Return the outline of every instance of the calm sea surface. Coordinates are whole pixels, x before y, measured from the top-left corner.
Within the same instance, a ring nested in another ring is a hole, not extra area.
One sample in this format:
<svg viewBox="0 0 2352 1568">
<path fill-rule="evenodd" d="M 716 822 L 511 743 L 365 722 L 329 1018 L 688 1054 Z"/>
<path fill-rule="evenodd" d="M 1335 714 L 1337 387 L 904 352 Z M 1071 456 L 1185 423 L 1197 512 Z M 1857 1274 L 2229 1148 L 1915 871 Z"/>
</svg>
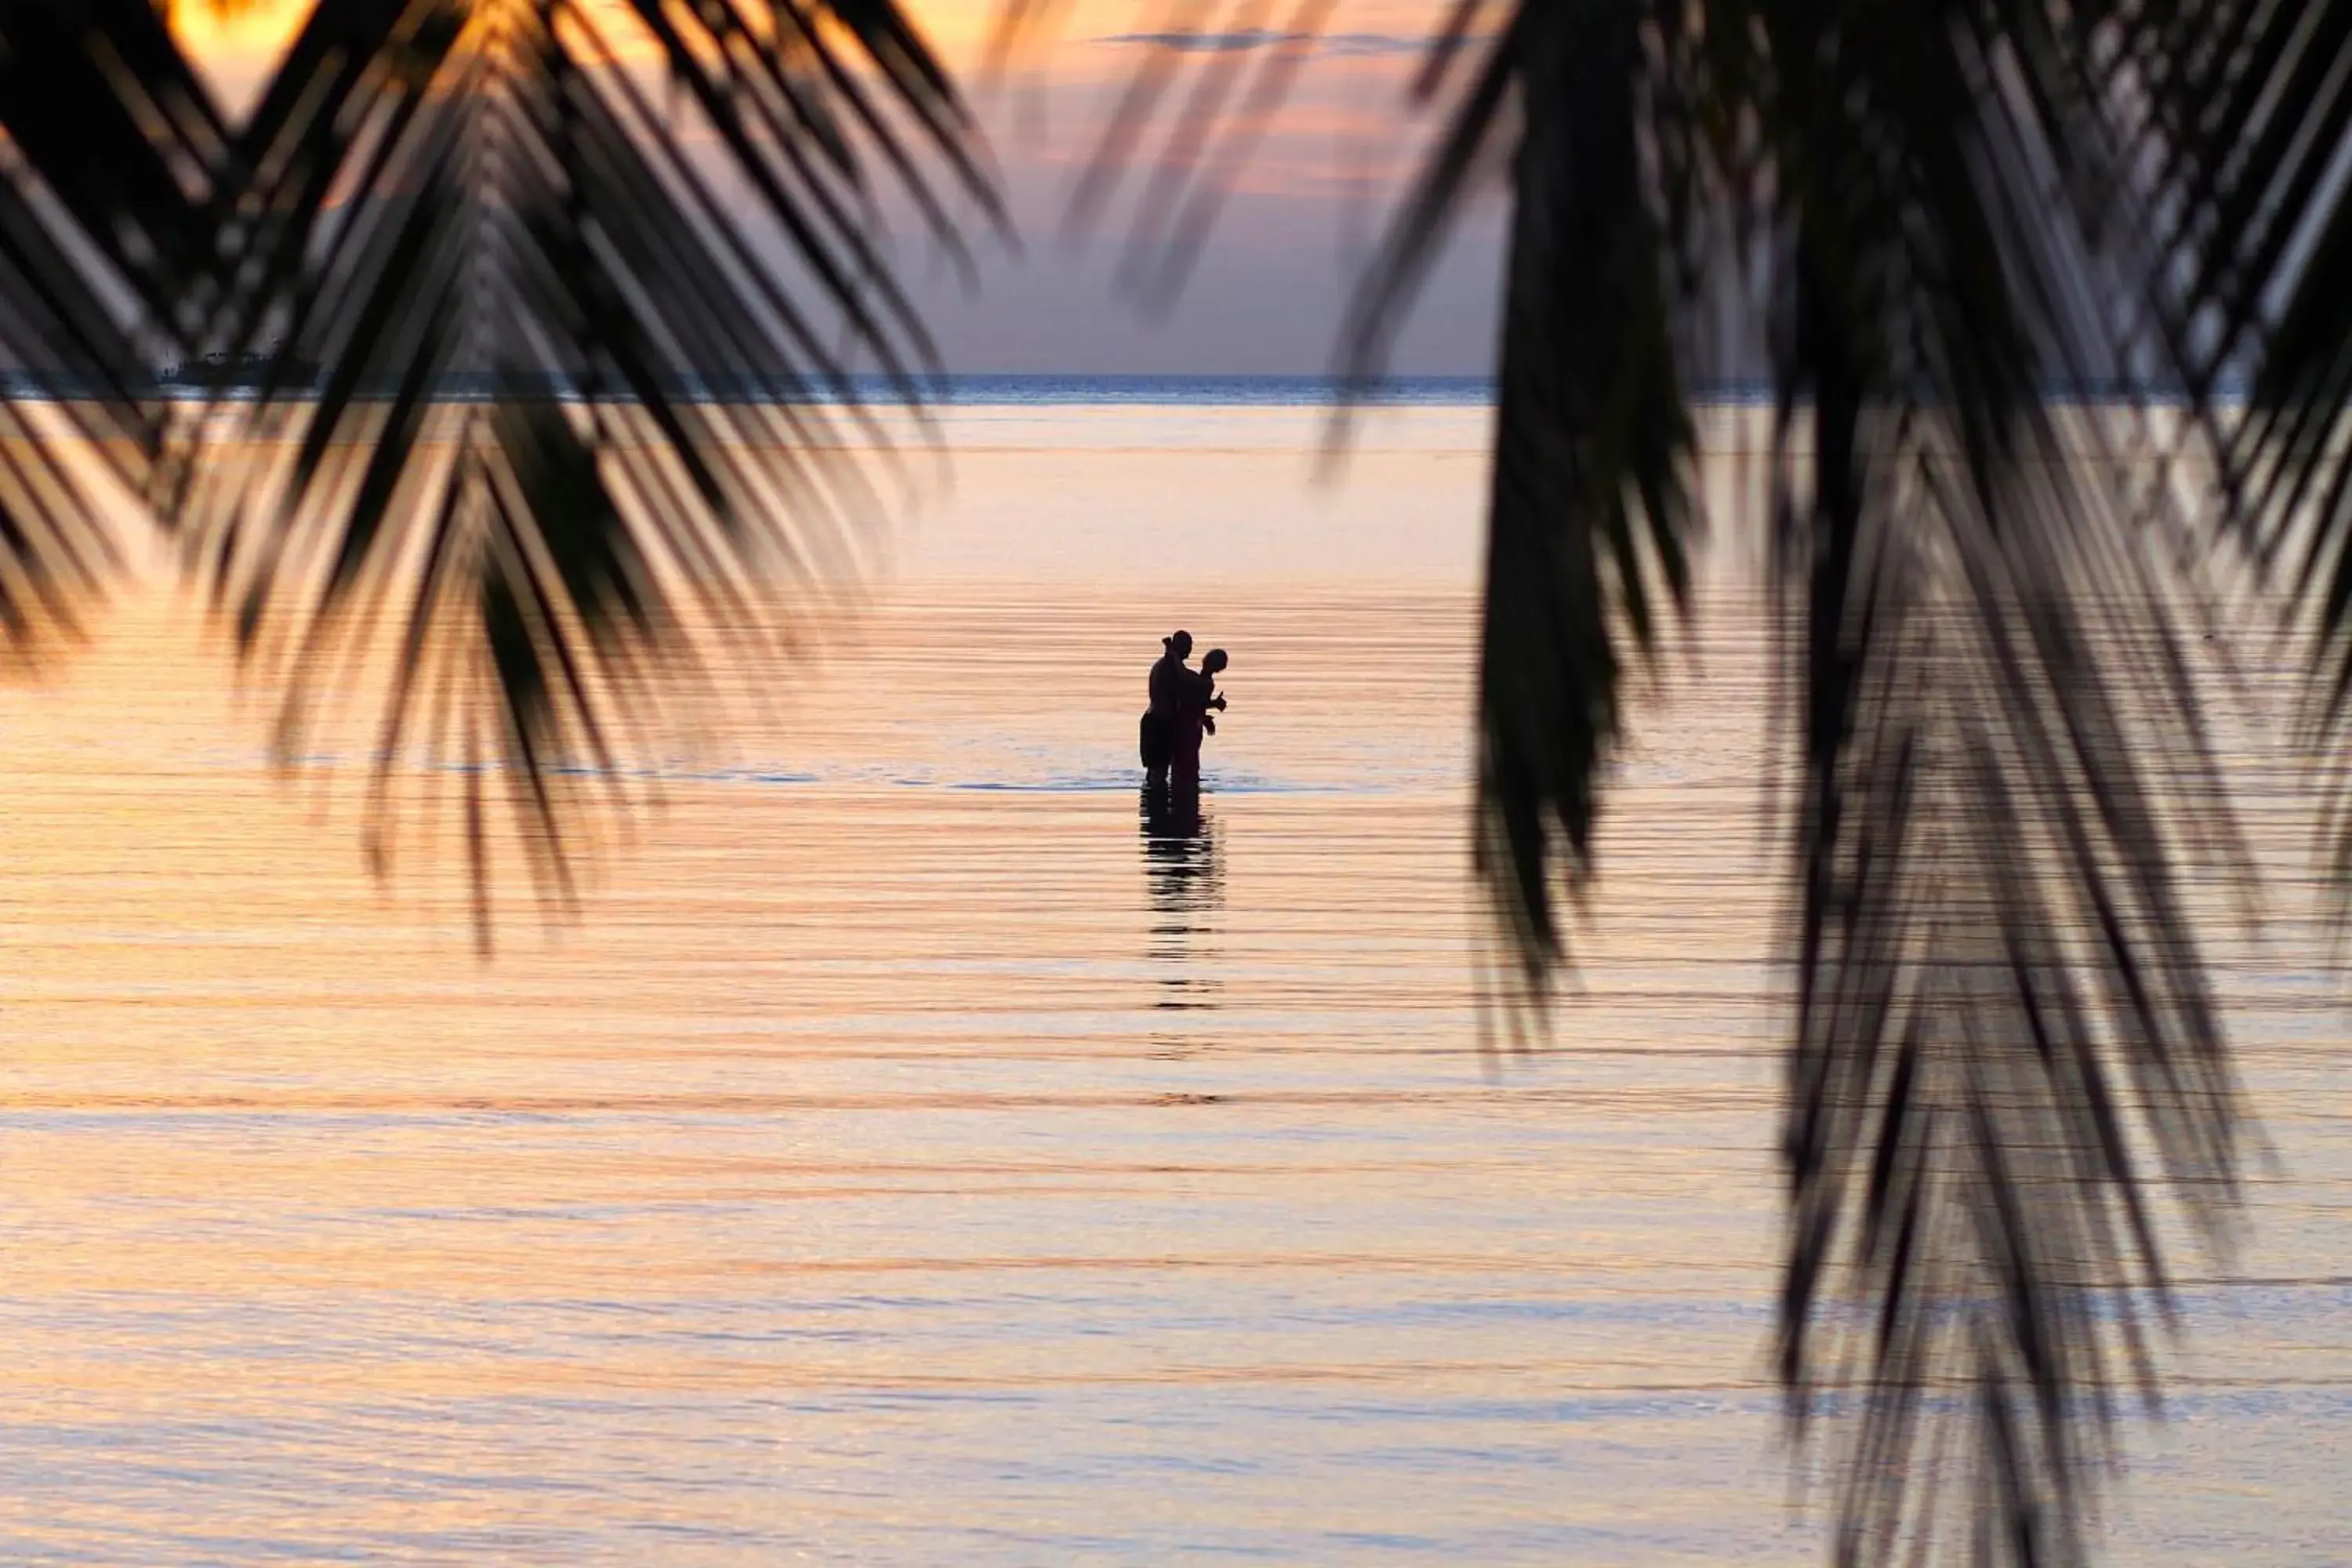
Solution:
<svg viewBox="0 0 2352 1568">
<path fill-rule="evenodd" d="M 0 700 L 0 1562 L 230 1564 L 362 1561 L 542 1563 L 1805 1563 L 1820 1557 L 1822 1510 L 1781 1447 L 1766 1359 L 1776 1235 L 1769 886 L 1758 848 L 1763 645 L 1747 600 L 1726 589 L 1621 781 L 1576 1003 L 1550 1051 L 1496 1068 L 1480 1055 L 1463 824 L 1482 411 L 1427 406 L 1379 414 L 1339 484 L 1314 484 L 1309 410 L 1146 406 L 955 408 L 953 480 L 899 538 L 853 636 L 779 676 L 781 701 L 662 766 L 665 804 L 609 853 L 579 921 L 551 931 L 509 903 L 493 963 L 477 961 L 448 857 L 379 891 L 361 870 L 352 771 L 288 786 L 266 768 L 267 715 L 167 592 L 130 599 L 87 656 Z M 2118 1563 L 2340 1562 L 2352 1441 L 2352 1058 L 2302 889 L 2280 887 L 2263 942 L 2223 944 L 2248 1072 L 2279 1163 L 2256 1182 L 2235 1284 L 2196 1258 L 2169 1422 L 2135 1434 L 2108 1522 Z M 1155 842 L 1139 819 L 1131 750 L 1145 668 L 1177 623 L 1234 655 L 1199 836 Z M 2251 697 L 2225 717 L 2263 852 L 2292 867 L 2305 840 L 2263 715 L 2282 679 L 2254 649 Z"/>
</svg>

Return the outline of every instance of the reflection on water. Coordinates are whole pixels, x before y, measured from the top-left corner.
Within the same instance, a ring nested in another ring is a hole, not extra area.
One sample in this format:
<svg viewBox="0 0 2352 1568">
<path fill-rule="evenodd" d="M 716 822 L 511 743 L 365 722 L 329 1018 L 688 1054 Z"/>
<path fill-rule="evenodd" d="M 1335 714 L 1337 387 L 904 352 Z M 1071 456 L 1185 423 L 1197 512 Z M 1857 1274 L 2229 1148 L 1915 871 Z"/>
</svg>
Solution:
<svg viewBox="0 0 2352 1568">
<path fill-rule="evenodd" d="M 1215 940 L 1223 896 L 1223 869 L 1213 820 L 1202 792 L 1146 784 L 1140 793 L 1139 813 L 1150 915 L 1149 954 L 1162 992 L 1155 1006 L 1170 1011 L 1214 1009 L 1223 982 L 1216 971 L 1221 958 Z M 1166 1055 L 1183 1055 L 1191 1048 L 1179 1037 L 1158 1036 Z"/>
<path fill-rule="evenodd" d="M 0 1563 L 639 1564 L 1457 1563 L 1818 1563 L 1821 1519 L 1791 1510 L 1770 1373 L 1777 1023 L 1761 1001 L 1777 906 L 1754 861 L 1761 637 L 1737 618 L 1707 621 L 1706 669 L 1626 768 L 1600 846 L 1604 879 L 1575 947 L 1582 988 L 1552 1049 L 1490 1079 L 1478 1052 L 1465 830 L 1474 594 L 1433 574 L 1432 521 L 1475 513 L 1483 421 L 1460 421 L 1459 447 L 1360 455 L 1341 501 L 1277 512 L 1308 463 L 1235 416 L 1172 458 L 1139 414 L 1076 457 L 1045 415 L 958 468 L 974 529 L 944 559 L 1027 525 L 1041 571 L 1082 531 L 1081 567 L 1152 560 L 1151 597 L 1056 582 L 903 581 L 778 722 L 746 718 L 719 756 L 683 760 L 576 926 L 541 941 L 518 914 L 494 969 L 475 963 L 463 898 L 370 888 L 345 815 L 317 826 L 308 795 L 272 788 L 254 708 L 135 606 L 47 691 L 0 693 Z M 2116 1563 L 2327 1562 L 2352 1415 L 2352 1102 L 2326 950 L 2282 910 L 2262 954 L 2224 953 L 2252 1087 L 2285 1171 L 2254 1184 L 2246 1283 L 2189 1282 L 2190 1370 L 2116 1497 Z M 1248 673 L 1248 711 L 1219 729 L 1214 792 L 1196 820 L 1133 795 L 1139 660 L 1171 623 L 1167 562 L 1124 526 L 1189 538 L 1215 570 L 1216 638 Z M 1392 580 L 1268 586 L 1286 558 Z M 2258 810 L 2255 829 L 2300 853 L 2309 837 Z M 2236 752 L 2250 780 L 2287 776 L 2274 758 Z"/>
</svg>

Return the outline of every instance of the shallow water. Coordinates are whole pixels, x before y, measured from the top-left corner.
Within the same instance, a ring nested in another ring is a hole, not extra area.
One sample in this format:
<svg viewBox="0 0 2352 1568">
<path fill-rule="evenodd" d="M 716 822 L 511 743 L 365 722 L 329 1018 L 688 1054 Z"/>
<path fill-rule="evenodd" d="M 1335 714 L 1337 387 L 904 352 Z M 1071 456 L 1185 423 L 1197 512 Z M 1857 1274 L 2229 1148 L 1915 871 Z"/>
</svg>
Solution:
<svg viewBox="0 0 2352 1568">
<path fill-rule="evenodd" d="M 785 679 L 781 709 L 660 765 L 665 805 L 609 854 L 580 920 L 549 933 L 510 906 L 494 963 L 478 963 L 450 866 L 409 868 L 387 898 L 362 874 L 350 795 L 271 781 L 263 720 L 164 595 L 127 605 L 90 654 L 0 706 L 5 1270 L 0 1274 L 0 1557 L 11 1562 L 1006 1563 L 1782 1563 L 1818 1559 L 1820 1514 L 1792 1485 L 1765 1362 L 1774 1253 L 1769 892 L 1756 849 L 1762 681 L 1753 617 L 1725 616 L 1623 773 L 1575 1004 L 1550 1051 L 1499 1064 L 1480 1053 L 1463 818 L 1480 414 L 1443 408 L 1383 415 L 1339 488 L 1308 488 L 1315 416 L 1282 409 L 956 410 L 957 469 L 849 641 Z M 2199 1273 L 2169 1422 L 2136 1435 L 2109 1522 L 2117 1563 L 2299 1563 L 2331 1558 L 2352 1426 L 2352 1104 L 2324 956 L 2291 889 L 2262 948 L 2226 947 L 2249 1075 L 2281 1167 L 2255 1183 L 2239 1284 Z M 1177 619 L 1235 655 L 1199 836 L 1153 840 L 1129 773 L 1143 668 Z M 2274 854 L 2297 843 L 2278 757 L 2242 739 L 2236 765 Z"/>
</svg>

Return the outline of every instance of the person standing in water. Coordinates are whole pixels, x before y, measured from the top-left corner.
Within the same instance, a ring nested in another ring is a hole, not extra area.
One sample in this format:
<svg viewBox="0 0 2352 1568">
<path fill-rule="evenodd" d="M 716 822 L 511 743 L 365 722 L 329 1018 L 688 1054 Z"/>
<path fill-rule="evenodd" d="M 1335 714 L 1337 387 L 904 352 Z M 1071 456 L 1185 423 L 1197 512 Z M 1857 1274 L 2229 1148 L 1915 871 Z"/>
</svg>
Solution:
<svg viewBox="0 0 2352 1568">
<path fill-rule="evenodd" d="M 1163 640 L 1163 655 L 1151 668 L 1149 679 L 1149 706 L 1139 726 L 1140 759 L 1150 784 L 1160 785 L 1166 784 L 1171 763 L 1175 733 L 1187 699 L 1198 676 L 1185 665 L 1194 644 L 1189 632 L 1180 629 Z"/>
<path fill-rule="evenodd" d="M 1199 787 L 1200 752 L 1204 734 L 1214 734 L 1214 722 L 1209 712 L 1226 709 L 1226 698 L 1214 692 L 1214 679 L 1229 663 L 1226 653 L 1221 648 L 1209 651 L 1199 672 L 1183 671 L 1188 680 L 1171 738 L 1171 778 L 1173 787 L 1181 793 L 1196 793 Z"/>
</svg>

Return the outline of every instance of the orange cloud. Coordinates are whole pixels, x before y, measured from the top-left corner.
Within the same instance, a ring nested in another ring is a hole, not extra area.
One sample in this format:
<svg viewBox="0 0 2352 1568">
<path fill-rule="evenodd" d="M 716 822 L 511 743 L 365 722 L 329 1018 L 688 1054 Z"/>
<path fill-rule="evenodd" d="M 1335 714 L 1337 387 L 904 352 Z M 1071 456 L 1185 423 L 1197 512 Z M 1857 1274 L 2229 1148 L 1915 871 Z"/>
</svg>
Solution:
<svg viewBox="0 0 2352 1568">
<path fill-rule="evenodd" d="M 284 51 L 319 0 L 168 0 L 169 23 L 184 51 L 209 68 L 274 58 Z M 908 7 L 922 33 L 941 47 L 971 45 L 990 37 L 999 13 L 998 0 L 915 0 Z M 586 8 L 606 21 L 615 20 L 630 9 L 630 0 L 582 0 Z M 1075 9 L 1089 12 L 1129 9 L 1122 4 L 1085 0 Z"/>
<path fill-rule="evenodd" d="M 1238 177 L 1244 194 L 1310 195 L 1399 179 L 1423 149 L 1429 127 L 1410 111 L 1405 86 L 1416 64 L 1413 46 L 1443 19 L 1449 0 L 1344 0 L 1257 153 Z M 1165 0 L 1034 0 L 1039 25 L 1012 73 L 1030 94 L 1042 89 L 1059 100 L 1053 116 L 1061 133 L 1049 141 L 1022 132 L 1014 102 L 974 76 L 1003 17 L 1008 0 L 907 0 L 909 14 L 949 66 L 978 89 L 978 108 L 1013 162 L 1045 170 L 1085 163 L 1113 101 L 1178 11 Z M 209 76 L 234 116 L 254 100 L 270 71 L 320 0 L 169 0 L 169 21 L 182 46 Z M 1191 15 L 1199 39 L 1188 51 L 1186 78 L 1204 68 L 1216 43 L 1234 50 L 1286 34 L 1285 27 L 1241 26 L 1248 20 L 1286 22 L 1291 8 L 1228 0 Z M 593 25 L 593 36 L 622 58 L 651 62 L 656 47 L 633 13 L 639 0 L 572 0 Z M 1181 87 L 1163 110 L 1172 114 L 1186 94 Z"/>
<path fill-rule="evenodd" d="M 319 0 L 168 0 L 170 23 L 184 49 L 210 68 L 264 62 L 282 53 Z M 1087 74 L 1099 64 L 1087 59 L 1088 40 L 1148 33 L 1167 24 L 1168 8 L 1147 0 L 1064 0 L 1045 7 L 1044 63 Z M 1003 0 L 908 0 L 908 8 L 919 30 L 956 64 L 971 64 L 978 47 L 992 37 L 1004 11 Z M 1355 0 L 1339 12 L 1341 29 L 1356 37 L 1424 35 L 1444 13 L 1443 0 Z M 633 0 L 580 0 L 604 22 L 618 21 Z"/>
</svg>

